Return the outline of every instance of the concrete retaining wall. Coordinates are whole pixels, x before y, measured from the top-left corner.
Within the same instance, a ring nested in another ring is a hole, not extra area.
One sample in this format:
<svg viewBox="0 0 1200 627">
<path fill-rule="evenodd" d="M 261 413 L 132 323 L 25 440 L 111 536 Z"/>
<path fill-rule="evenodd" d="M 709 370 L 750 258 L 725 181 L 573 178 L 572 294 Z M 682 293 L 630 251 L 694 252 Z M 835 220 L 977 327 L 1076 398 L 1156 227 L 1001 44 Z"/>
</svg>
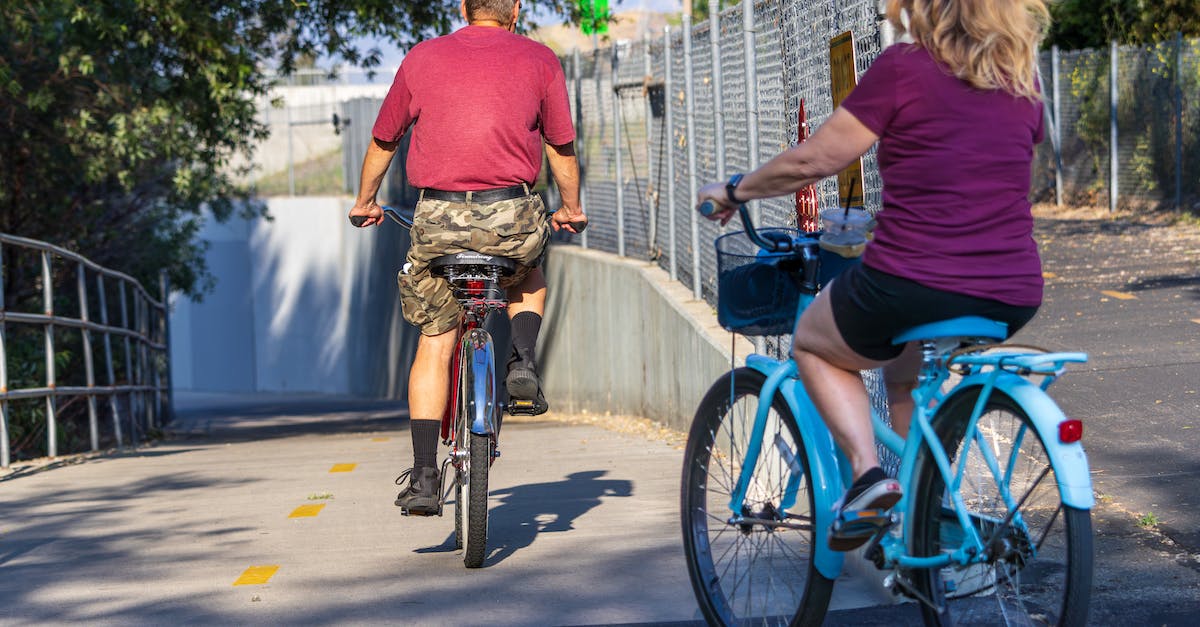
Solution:
<svg viewBox="0 0 1200 627">
<path fill-rule="evenodd" d="M 548 305 L 539 350 L 545 393 L 556 411 L 642 415 L 684 430 L 689 426 L 696 406 L 713 381 L 730 368 L 731 334 L 718 327 L 714 310 L 708 303 L 694 299 L 692 293 L 655 265 L 573 247 L 553 246 L 547 259 Z M 737 337 L 736 351 L 739 363 L 754 347 L 744 337 Z"/>
</svg>

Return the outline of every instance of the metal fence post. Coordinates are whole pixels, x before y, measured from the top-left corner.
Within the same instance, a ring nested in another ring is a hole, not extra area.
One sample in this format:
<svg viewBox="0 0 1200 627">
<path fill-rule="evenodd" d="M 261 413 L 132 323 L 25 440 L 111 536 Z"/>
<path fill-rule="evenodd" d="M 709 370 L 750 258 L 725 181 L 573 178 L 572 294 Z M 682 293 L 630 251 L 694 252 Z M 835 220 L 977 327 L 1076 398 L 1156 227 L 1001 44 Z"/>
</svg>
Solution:
<svg viewBox="0 0 1200 627">
<path fill-rule="evenodd" d="M 1183 48 L 1182 31 L 1177 31 L 1175 38 L 1175 68 L 1173 75 L 1175 86 L 1174 95 L 1176 132 L 1175 151 L 1175 208 L 1182 209 L 1182 196 L 1183 176 L 1182 172 L 1183 150 L 1183 95 L 1182 80 L 1183 58 L 1182 54 Z"/>
<path fill-rule="evenodd" d="M 138 437 L 137 414 L 136 415 L 134 392 L 129 390 L 127 406 L 130 420 L 130 434 L 131 444 L 136 445 Z M 130 386 L 135 384 L 132 373 L 132 360 L 130 339 L 128 335 L 123 335 L 125 368 L 124 373 L 126 380 Z M 120 301 L 121 329 L 129 329 L 128 314 L 128 309 L 126 301 L 126 293 L 124 281 L 118 281 L 118 290 Z"/>
<path fill-rule="evenodd" d="M 10 447 L 7 417 L 8 402 L 0 399 L 0 468 L 8 468 L 10 464 Z M 7 358 L 5 340 L 5 320 L 0 316 L 0 390 L 8 390 L 7 365 Z M 5 282 L 4 278 L 3 249 L 0 245 L 0 313 L 5 310 L 4 288 Z"/>
<path fill-rule="evenodd" d="M 95 385 L 92 342 L 91 344 L 90 330 L 85 326 L 81 330 L 84 353 L 86 385 L 89 391 L 87 397 L 91 451 L 99 451 L 98 421 L 97 417 L 96 402 L 94 391 Z M 84 263 L 78 263 L 78 269 L 77 282 L 78 296 L 80 303 L 80 320 L 86 324 L 90 321 L 89 316 L 86 283 L 86 272 Z"/>
<path fill-rule="evenodd" d="M 754 0 L 743 0 L 744 41 L 745 57 L 747 122 L 748 162 L 747 167 L 748 171 L 757 168 L 759 159 L 759 111 L 756 58 Z M 751 215 L 756 223 L 761 223 L 761 210 L 758 202 L 751 205 Z"/>
<path fill-rule="evenodd" d="M 694 78 L 692 50 L 692 26 L 690 14 L 683 17 L 682 33 L 684 47 L 686 114 L 686 135 L 688 166 L 688 190 L 684 200 L 690 201 L 697 187 L 695 132 Z M 696 211 L 689 211 L 691 228 L 692 262 L 692 284 L 694 296 L 699 300 L 702 296 L 700 273 L 699 240 L 699 217 Z"/>
<path fill-rule="evenodd" d="M 1115 212 L 1119 193 L 1118 186 L 1118 86 L 1118 46 L 1116 40 L 1111 40 L 1110 45 L 1110 181 L 1110 193 L 1109 204 L 1110 212 Z"/>
<path fill-rule="evenodd" d="M 712 58 L 712 86 L 714 117 L 715 153 L 716 180 L 723 181 L 726 177 L 724 124 L 725 110 L 721 102 L 723 86 L 719 36 L 720 30 L 720 9 L 718 0 L 709 0 L 710 41 Z"/>
<path fill-rule="evenodd" d="M 619 68 L 619 46 L 613 44 L 611 48 L 611 66 L 613 109 L 614 148 L 616 179 L 617 254 L 621 257 L 625 257 L 625 230 L 624 191 L 622 145 L 622 125 L 621 96 L 616 87 Z"/>
<path fill-rule="evenodd" d="M 886 16 L 887 0 L 879 0 L 876 5 L 877 15 L 877 25 L 879 36 L 881 50 L 890 47 L 895 41 L 895 32 L 893 26 Z"/>
<path fill-rule="evenodd" d="M 583 134 L 582 87 L 582 74 L 580 49 L 576 47 L 573 51 L 573 76 L 575 87 L 576 139 L 576 149 L 578 164 L 581 174 L 579 185 L 580 189 L 580 209 L 586 212 L 588 207 L 587 198 L 587 177 L 583 176 L 587 171 L 586 145 Z M 582 248 L 587 248 L 587 231 L 581 235 L 581 244 Z"/>
<path fill-rule="evenodd" d="M 163 269 L 160 273 L 160 294 L 163 307 L 160 320 L 161 328 L 161 340 L 166 349 L 164 356 L 164 370 L 163 375 L 167 382 L 166 403 L 164 409 L 164 422 L 168 423 L 174 419 L 173 384 L 171 377 L 172 372 L 170 358 L 170 348 L 169 297 L 167 272 Z M 157 387 L 161 389 L 161 381 L 156 381 Z M 156 368 L 156 378 L 158 372 Z"/>
<path fill-rule="evenodd" d="M 1052 146 L 1055 158 L 1055 190 L 1056 206 L 1063 206 L 1063 167 L 1061 143 L 1062 139 L 1061 130 L 1062 111 L 1060 96 L 1060 51 L 1058 46 L 1054 45 L 1051 49 L 1051 65 L 1052 107 L 1054 124 L 1052 130 Z"/>
<path fill-rule="evenodd" d="M 643 85 L 644 115 L 645 122 L 644 126 L 646 150 L 646 182 L 644 196 L 649 208 L 649 214 L 647 218 L 647 242 L 652 256 L 656 253 L 657 245 L 657 222 L 658 204 L 655 200 L 655 196 L 661 193 L 656 186 L 652 188 L 654 167 L 653 132 L 653 112 L 650 89 L 653 74 L 652 65 L 651 39 L 648 30 L 642 36 L 644 55 L 643 68 L 644 72 Z"/>
<path fill-rule="evenodd" d="M 110 392 L 109 397 L 109 402 L 116 440 L 118 448 L 123 448 L 123 438 L 117 397 L 115 392 Z M 107 383 L 110 388 L 115 386 L 115 376 L 113 362 L 113 353 L 110 333 L 106 330 L 104 334 L 104 342 Z M 102 275 L 98 274 L 96 278 L 101 321 L 102 325 L 107 329 L 109 325 L 105 288 Z"/>
<path fill-rule="evenodd" d="M 48 457 L 57 457 L 57 429 L 55 411 L 56 407 L 55 396 L 53 392 L 56 386 L 56 375 L 54 357 L 54 323 L 47 323 L 44 332 L 44 338 L 47 388 L 52 392 L 46 396 L 47 439 L 48 443 L 47 449 Z M 43 282 L 44 313 L 49 319 L 54 317 L 50 253 L 43 251 L 41 255 Z"/>
<path fill-rule="evenodd" d="M 669 140 L 665 142 L 667 149 L 662 157 L 666 160 L 668 186 L 667 190 L 668 234 L 669 241 L 668 248 L 669 261 L 668 266 L 669 274 L 672 281 L 678 281 L 677 266 L 677 248 L 675 198 L 676 192 L 674 146 L 674 127 L 673 106 L 674 94 L 672 42 L 671 27 L 667 25 L 664 29 L 665 103 L 665 127 L 664 132 Z"/>
</svg>

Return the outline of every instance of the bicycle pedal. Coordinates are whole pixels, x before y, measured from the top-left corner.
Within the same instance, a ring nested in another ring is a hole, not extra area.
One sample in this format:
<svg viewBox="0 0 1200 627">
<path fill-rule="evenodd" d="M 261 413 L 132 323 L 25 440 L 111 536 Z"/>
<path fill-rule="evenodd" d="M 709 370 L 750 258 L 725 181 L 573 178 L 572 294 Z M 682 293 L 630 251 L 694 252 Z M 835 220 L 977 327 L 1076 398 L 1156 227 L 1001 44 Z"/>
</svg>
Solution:
<svg viewBox="0 0 1200 627">
<path fill-rule="evenodd" d="M 531 400 L 511 399 L 506 408 L 509 414 L 513 415 L 534 416 L 539 415 L 538 408 L 536 402 Z"/>
<path fill-rule="evenodd" d="M 832 531 L 836 534 L 843 537 L 873 537 L 887 532 L 896 522 L 898 518 L 885 510 L 874 509 L 845 512 L 837 517 L 832 524 Z"/>
<path fill-rule="evenodd" d="M 413 509 L 405 508 L 401 507 L 401 515 L 406 516 L 417 516 L 422 517 L 437 516 L 441 516 L 440 508 L 437 510 Z"/>
</svg>

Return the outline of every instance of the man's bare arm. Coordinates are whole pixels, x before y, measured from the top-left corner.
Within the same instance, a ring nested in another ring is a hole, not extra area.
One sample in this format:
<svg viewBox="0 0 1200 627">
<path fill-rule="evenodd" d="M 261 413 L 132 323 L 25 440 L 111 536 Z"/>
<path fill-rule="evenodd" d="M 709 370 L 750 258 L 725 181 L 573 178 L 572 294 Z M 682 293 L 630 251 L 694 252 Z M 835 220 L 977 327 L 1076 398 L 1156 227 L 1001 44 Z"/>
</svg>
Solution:
<svg viewBox="0 0 1200 627">
<path fill-rule="evenodd" d="M 573 233 L 579 233 L 586 227 L 588 219 L 584 213 L 580 201 L 580 179 L 579 168 L 574 146 L 574 142 L 558 146 L 547 144 L 546 151 L 551 171 L 562 200 L 562 207 L 556 210 L 552 217 L 551 224 L 556 231 L 564 228 Z"/>
<path fill-rule="evenodd" d="M 368 147 L 362 166 L 359 191 L 354 207 L 349 212 L 349 216 L 366 216 L 367 218 L 360 226 L 373 226 L 383 221 L 384 215 L 382 209 L 376 204 L 376 198 L 390 164 L 396 152 L 399 142 L 384 142 L 374 138 Z"/>
</svg>

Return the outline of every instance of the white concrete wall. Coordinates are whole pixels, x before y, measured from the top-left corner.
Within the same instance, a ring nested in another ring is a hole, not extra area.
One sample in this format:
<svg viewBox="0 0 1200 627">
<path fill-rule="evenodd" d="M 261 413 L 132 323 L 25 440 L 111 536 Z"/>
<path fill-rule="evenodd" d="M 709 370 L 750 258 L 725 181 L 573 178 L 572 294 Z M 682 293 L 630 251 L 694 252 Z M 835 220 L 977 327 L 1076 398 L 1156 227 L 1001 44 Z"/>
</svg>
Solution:
<svg viewBox="0 0 1200 627">
<path fill-rule="evenodd" d="M 351 200 L 339 197 L 272 198 L 268 203 L 272 219 L 249 222 L 237 218 L 226 224 L 208 223 L 200 236 L 211 243 L 206 261 L 217 280 L 216 290 L 197 303 L 174 296 L 172 316 L 172 372 L 175 385 L 180 390 L 223 392 L 309 392 L 398 398 L 404 396 L 407 359 L 415 346 L 415 330 L 401 320 L 394 278 L 407 248 L 407 232 L 389 223 L 363 231 L 350 226 L 345 216 Z"/>
</svg>

